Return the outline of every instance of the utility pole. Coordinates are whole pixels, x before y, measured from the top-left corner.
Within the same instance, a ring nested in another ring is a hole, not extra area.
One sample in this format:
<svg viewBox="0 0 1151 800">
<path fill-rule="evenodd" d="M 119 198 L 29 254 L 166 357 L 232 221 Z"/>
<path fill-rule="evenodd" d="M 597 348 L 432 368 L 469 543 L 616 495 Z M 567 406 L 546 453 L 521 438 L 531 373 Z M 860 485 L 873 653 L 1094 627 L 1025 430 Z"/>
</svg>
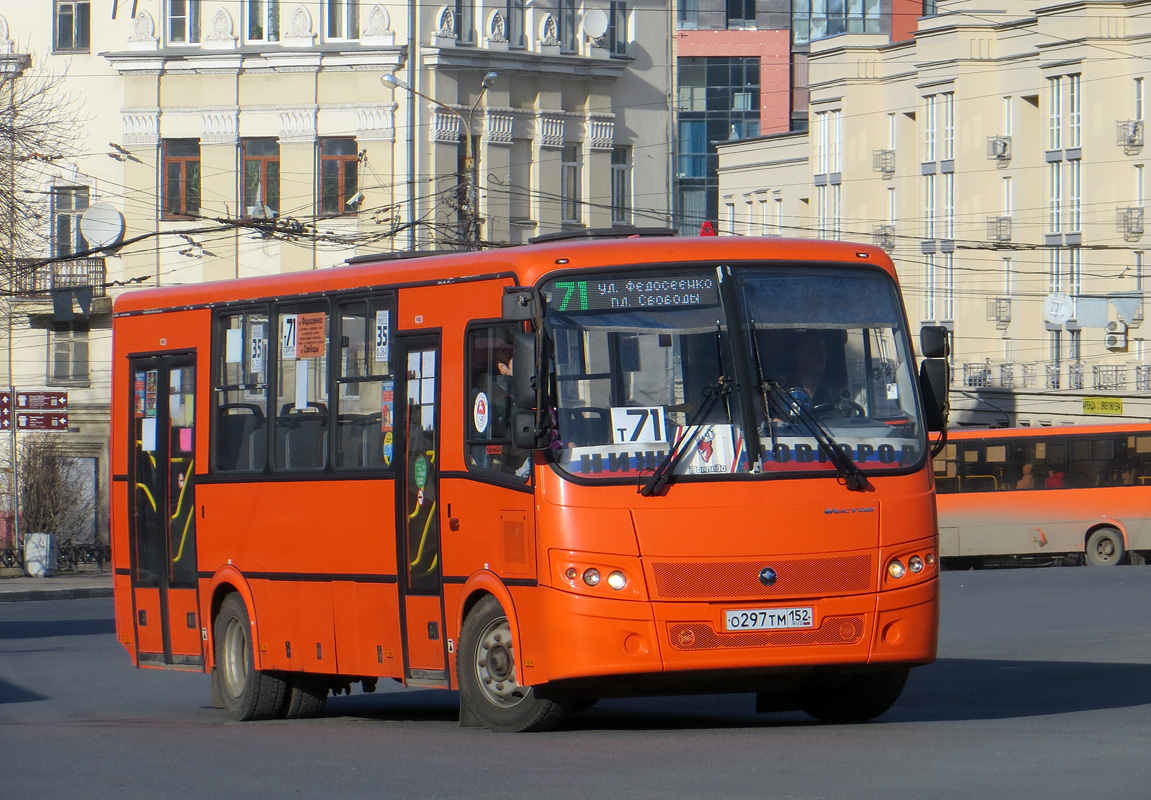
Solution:
<svg viewBox="0 0 1151 800">
<path fill-rule="evenodd" d="M 455 116 L 463 130 L 465 157 L 464 169 L 465 207 L 463 211 L 465 219 L 465 238 L 468 249 L 480 249 L 480 234 L 478 154 L 474 153 L 471 134 L 473 117 L 486 91 L 497 82 L 498 76 L 497 72 L 488 72 L 482 79 L 480 93 L 466 118 L 456 109 L 412 87 L 406 82 L 392 74 L 384 74 L 381 78 L 381 82 L 394 89 L 399 88 L 425 100 Z"/>
</svg>

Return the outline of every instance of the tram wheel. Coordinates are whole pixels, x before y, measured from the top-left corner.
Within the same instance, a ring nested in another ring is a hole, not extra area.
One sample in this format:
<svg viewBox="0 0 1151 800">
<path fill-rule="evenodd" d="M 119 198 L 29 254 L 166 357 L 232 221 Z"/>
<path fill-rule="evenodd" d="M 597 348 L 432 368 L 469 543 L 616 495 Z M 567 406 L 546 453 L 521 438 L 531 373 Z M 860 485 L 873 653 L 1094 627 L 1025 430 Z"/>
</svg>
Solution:
<svg viewBox="0 0 1151 800">
<path fill-rule="evenodd" d="M 500 732 L 516 732 L 550 730 L 560 723 L 572 704 L 569 697 L 546 696 L 539 687 L 525 687 L 519 683 L 515 671 L 515 647 L 506 613 L 494 597 L 488 596 L 479 602 L 466 617 L 461 628 L 457 665 L 460 686 L 461 724 L 475 723 Z"/>
<path fill-rule="evenodd" d="M 223 704 L 230 718 L 242 721 L 274 718 L 284 706 L 288 685 L 284 678 L 273 673 L 257 671 L 254 667 L 251 637 L 251 622 L 244 603 L 238 594 L 232 593 L 225 598 L 214 624 L 216 665 Z"/>
<path fill-rule="evenodd" d="M 1103 527 L 1092 532 L 1087 540 L 1085 553 L 1087 565 L 1092 566 L 1112 566 L 1120 564 L 1126 555 L 1126 551 L 1121 533 L 1117 529 L 1110 527 Z"/>
<path fill-rule="evenodd" d="M 889 710 L 901 694 L 910 671 L 906 666 L 849 673 L 834 673 L 816 677 L 805 691 L 805 696 L 802 708 L 804 712 L 821 721 L 832 723 L 859 723 L 874 719 Z"/>
</svg>

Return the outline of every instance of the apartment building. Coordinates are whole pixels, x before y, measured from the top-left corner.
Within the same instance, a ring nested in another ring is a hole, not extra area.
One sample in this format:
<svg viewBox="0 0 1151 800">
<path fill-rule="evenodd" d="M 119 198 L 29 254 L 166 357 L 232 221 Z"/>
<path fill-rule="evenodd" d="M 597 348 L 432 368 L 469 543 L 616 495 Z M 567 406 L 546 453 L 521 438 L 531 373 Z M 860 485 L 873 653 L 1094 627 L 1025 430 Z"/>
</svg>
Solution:
<svg viewBox="0 0 1151 800">
<path fill-rule="evenodd" d="M 876 242 L 889 251 L 897 263 L 912 324 L 943 324 L 953 332 L 952 424 L 1044 425 L 1151 417 L 1151 366 L 1147 359 L 1143 304 L 1146 280 L 1144 111 L 1151 2 L 1078 2 L 1041 7 L 1006 1 L 999 11 L 961 0 L 938 3 L 937 15 L 921 19 L 912 39 L 894 43 L 878 35 L 845 35 L 812 43 L 810 58 L 810 130 L 720 146 L 720 231 L 738 235 L 794 235 Z"/>
<path fill-rule="evenodd" d="M 428 4 L 340 0 L 48 0 L 0 10 L 0 46 L 30 55 L 34 69 L 60 74 L 81 120 L 74 157 L 43 160 L 34 189 L 42 194 L 46 253 L 63 259 L 24 270 L 35 275 L 14 300 L 17 324 L 7 344 L 15 356 L 7 381 L 16 387 L 67 387 L 72 408 L 69 441 L 96 465 L 101 495 L 106 497 L 111 295 L 134 288 L 335 266 L 358 253 L 513 245 L 541 234 L 624 225 L 667 225 L 671 198 L 670 9 L 648 0 L 617 2 L 451 0 Z M 100 206 L 101 219 L 123 220 L 123 245 L 80 258 L 65 258 L 89 249 L 79 222 L 91 206 Z M 56 316 L 52 290 L 91 288 L 93 303 L 74 303 L 71 320 Z M 105 532 L 108 519 L 102 509 L 95 524 Z"/>
<path fill-rule="evenodd" d="M 675 168 L 677 225 L 684 233 L 696 233 L 704 221 L 714 222 L 719 214 L 717 145 L 725 142 L 806 129 L 808 124 L 808 51 L 812 42 L 846 33 L 883 34 L 895 42 L 909 38 L 924 7 L 923 0 L 870 0 L 854 3 L 829 3 L 807 0 L 678 0 L 676 11 L 677 159 Z"/>
</svg>

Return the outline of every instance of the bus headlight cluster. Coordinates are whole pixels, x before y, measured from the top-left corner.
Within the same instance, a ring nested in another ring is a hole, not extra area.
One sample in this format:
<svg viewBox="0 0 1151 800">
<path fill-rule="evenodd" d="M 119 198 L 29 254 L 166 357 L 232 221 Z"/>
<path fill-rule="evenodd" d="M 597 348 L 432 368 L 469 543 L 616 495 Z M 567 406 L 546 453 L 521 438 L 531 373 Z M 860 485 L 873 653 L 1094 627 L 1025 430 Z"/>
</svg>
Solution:
<svg viewBox="0 0 1151 800">
<path fill-rule="evenodd" d="M 909 573 L 914 576 L 931 571 L 936 565 L 936 556 L 931 551 L 922 555 L 914 554 L 901 558 L 892 558 L 887 565 L 887 573 L 890 578 L 898 580 L 903 578 Z"/>
<path fill-rule="evenodd" d="M 588 587 L 598 587 L 604 580 L 601 570 L 595 567 L 588 567 L 581 572 L 576 566 L 568 566 L 564 573 L 565 578 L 574 584 L 582 583 Z M 617 569 L 609 572 L 606 578 L 606 585 L 617 592 L 626 588 L 629 582 L 627 575 L 622 571 Z"/>
</svg>

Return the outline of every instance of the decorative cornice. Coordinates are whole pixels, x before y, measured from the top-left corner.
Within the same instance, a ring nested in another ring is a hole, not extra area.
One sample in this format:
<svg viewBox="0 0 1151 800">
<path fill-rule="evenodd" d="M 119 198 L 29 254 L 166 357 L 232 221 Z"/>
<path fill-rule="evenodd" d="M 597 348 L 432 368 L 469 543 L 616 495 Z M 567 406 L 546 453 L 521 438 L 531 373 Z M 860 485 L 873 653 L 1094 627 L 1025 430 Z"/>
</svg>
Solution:
<svg viewBox="0 0 1151 800">
<path fill-rule="evenodd" d="M 280 110 L 281 130 L 280 137 L 282 141 L 291 142 L 307 142 L 314 141 L 316 137 L 316 126 L 317 106 Z"/>
<path fill-rule="evenodd" d="M 541 148 L 555 148 L 562 147 L 565 141 L 565 125 L 567 113 L 559 110 L 538 110 L 536 116 L 537 140 Z"/>
<path fill-rule="evenodd" d="M 614 137 L 614 126 L 615 114 L 602 112 L 587 112 L 586 121 L 587 140 L 592 150 L 612 150 Z"/>
<path fill-rule="evenodd" d="M 394 142 L 396 137 L 394 114 L 397 104 L 392 103 L 356 109 L 357 123 L 357 141 L 381 141 Z"/>
<path fill-rule="evenodd" d="M 159 109 L 133 109 L 122 111 L 124 132 L 123 141 L 124 145 L 150 145 L 155 146 L 159 140 L 159 121 L 160 113 Z"/>
<path fill-rule="evenodd" d="M 219 109 L 201 109 L 202 131 L 202 141 L 206 144 L 236 144 L 238 140 L 238 124 L 239 108 L 234 107 Z"/>
</svg>

